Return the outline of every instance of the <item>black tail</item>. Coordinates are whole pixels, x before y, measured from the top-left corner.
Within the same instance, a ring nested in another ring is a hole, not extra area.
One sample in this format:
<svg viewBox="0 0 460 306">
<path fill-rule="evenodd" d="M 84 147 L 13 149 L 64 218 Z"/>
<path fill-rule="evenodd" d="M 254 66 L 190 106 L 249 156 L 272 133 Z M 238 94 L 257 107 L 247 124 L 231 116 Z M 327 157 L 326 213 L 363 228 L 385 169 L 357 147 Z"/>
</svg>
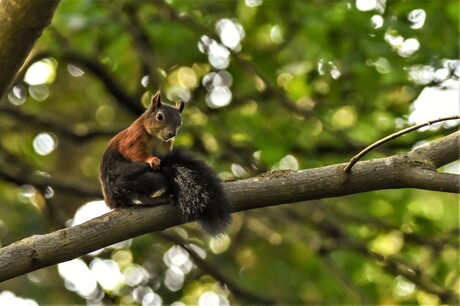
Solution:
<svg viewBox="0 0 460 306">
<path fill-rule="evenodd" d="M 208 234 L 215 236 L 223 234 L 225 230 L 231 222 L 231 213 L 232 209 L 230 204 L 221 185 L 220 180 L 213 170 L 204 162 L 195 158 L 182 149 L 175 149 L 162 158 L 161 163 L 161 173 L 165 175 L 170 184 L 179 210 L 182 216 L 186 220 L 196 220 Z"/>
</svg>

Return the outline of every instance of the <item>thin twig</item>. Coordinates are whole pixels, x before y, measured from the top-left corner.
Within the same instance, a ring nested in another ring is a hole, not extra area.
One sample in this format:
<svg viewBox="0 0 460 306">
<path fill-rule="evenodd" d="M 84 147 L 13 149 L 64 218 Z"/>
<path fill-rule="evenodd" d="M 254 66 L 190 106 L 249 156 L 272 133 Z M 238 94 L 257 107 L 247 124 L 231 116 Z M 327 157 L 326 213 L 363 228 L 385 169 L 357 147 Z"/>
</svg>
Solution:
<svg viewBox="0 0 460 306">
<path fill-rule="evenodd" d="M 451 120 L 460 119 L 460 115 L 451 115 L 453 116 L 444 117 L 433 120 L 428 121 L 424 123 L 418 124 L 397 132 L 390 135 L 374 143 L 367 147 L 352 158 L 349 162 L 344 169 L 345 172 L 350 172 L 352 167 L 365 155 L 370 151 L 379 146 L 391 140 L 408 133 L 418 129 L 422 127 L 431 125 L 438 122 Z"/>
</svg>

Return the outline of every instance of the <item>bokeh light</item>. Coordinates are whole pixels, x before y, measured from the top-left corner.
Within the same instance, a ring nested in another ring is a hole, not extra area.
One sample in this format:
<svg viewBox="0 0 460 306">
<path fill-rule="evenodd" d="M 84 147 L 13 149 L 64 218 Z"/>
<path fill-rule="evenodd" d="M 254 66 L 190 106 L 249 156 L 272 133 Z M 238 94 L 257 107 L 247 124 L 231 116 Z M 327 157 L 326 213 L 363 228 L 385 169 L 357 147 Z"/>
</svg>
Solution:
<svg viewBox="0 0 460 306">
<path fill-rule="evenodd" d="M 420 46 L 420 44 L 418 40 L 414 38 L 410 38 L 405 40 L 404 41 L 398 49 L 398 54 L 403 57 L 408 57 L 412 56 L 415 52 L 419 50 Z"/>
<path fill-rule="evenodd" d="M 12 292 L 7 290 L 0 292 L 0 305 L 11 306 L 38 306 L 39 304 L 35 301 L 31 299 L 24 298 L 17 296 Z"/>
<path fill-rule="evenodd" d="M 337 128 L 341 129 L 345 129 L 351 127 L 356 123 L 357 119 L 357 114 L 356 109 L 352 106 L 345 106 L 337 109 L 334 113 L 332 117 L 332 124 Z"/>
<path fill-rule="evenodd" d="M 426 12 L 422 9 L 417 9 L 410 11 L 407 18 L 412 24 L 410 27 L 413 29 L 418 29 L 422 28 L 425 22 L 426 18 Z"/>
<path fill-rule="evenodd" d="M 223 45 L 233 50 L 240 50 L 241 48 L 240 41 L 244 38 L 245 34 L 244 30 L 241 24 L 235 20 L 225 19 L 220 19 L 216 24 L 216 30 L 219 35 Z"/>
<path fill-rule="evenodd" d="M 377 0 L 356 0 L 356 3 L 355 3 L 358 10 L 363 11 L 369 11 L 375 9 L 377 5 Z"/>
<path fill-rule="evenodd" d="M 102 215 L 109 212 L 110 210 L 102 199 L 98 201 L 94 201 L 88 202 L 80 207 L 76 212 L 72 221 L 69 226 L 74 226 L 85 222 Z"/>
<path fill-rule="evenodd" d="M 384 20 L 382 16 L 380 15 L 375 15 L 371 17 L 371 22 L 374 28 L 377 29 L 381 28 L 383 25 L 384 24 Z"/>
<path fill-rule="evenodd" d="M 23 104 L 26 100 L 27 96 L 27 92 L 23 86 L 21 85 L 15 85 L 10 91 L 8 94 L 8 100 L 14 105 L 18 106 Z"/>
<path fill-rule="evenodd" d="M 199 298 L 198 303 L 199 306 L 216 306 L 214 305 L 224 306 L 229 305 L 229 303 L 228 299 L 224 296 L 215 292 L 211 291 L 204 291 Z"/>
<path fill-rule="evenodd" d="M 73 260 L 61 263 L 58 264 L 58 271 L 60 275 L 64 280 L 65 287 L 69 290 L 78 293 L 80 296 L 88 298 L 93 296 L 97 290 L 97 283 L 95 278 L 90 270 L 86 264 L 82 259 L 77 258 Z"/>
<path fill-rule="evenodd" d="M 80 77 L 84 75 L 85 74 L 84 70 L 83 70 L 79 67 L 75 65 L 69 64 L 67 66 L 67 70 L 71 76 L 72 75 L 74 77 Z"/>
<path fill-rule="evenodd" d="M 116 292 L 123 287 L 125 283 L 125 279 L 123 275 L 120 270 L 119 266 L 113 260 L 96 258 L 90 263 L 90 269 L 94 277 L 101 286 L 106 290 L 110 292 Z"/>
<path fill-rule="evenodd" d="M 34 139 L 32 144 L 34 149 L 36 153 L 40 155 L 45 156 L 53 152 L 57 147 L 57 137 L 52 134 L 48 133 L 39 133 Z"/>
<path fill-rule="evenodd" d="M 255 7 L 261 5 L 262 5 L 263 1 L 264 0 L 245 0 L 245 5 L 249 7 Z"/>
<path fill-rule="evenodd" d="M 297 159 L 292 155 L 286 155 L 277 163 L 271 168 L 274 170 L 298 170 L 299 168 L 299 163 Z"/>
<path fill-rule="evenodd" d="M 54 58 L 45 58 L 31 65 L 28 69 L 25 75 L 24 80 L 28 85 L 34 85 L 49 84 L 53 82 L 56 76 L 57 62 Z"/>
<path fill-rule="evenodd" d="M 414 101 L 411 106 L 411 111 L 408 118 L 408 122 L 412 124 L 418 124 L 442 117 L 454 115 L 460 113 L 460 106 L 458 102 L 460 94 L 460 87 L 457 81 L 453 80 L 445 83 L 445 88 L 433 87 L 425 87 L 420 94 Z M 422 131 L 428 129 L 437 129 L 442 126 L 449 127 L 453 127 L 459 124 L 460 120 L 451 120 L 420 129 Z"/>
<path fill-rule="evenodd" d="M 416 289 L 416 285 L 401 276 L 398 276 L 395 278 L 394 291 L 395 296 L 400 297 L 406 297 L 414 293 Z"/>
</svg>

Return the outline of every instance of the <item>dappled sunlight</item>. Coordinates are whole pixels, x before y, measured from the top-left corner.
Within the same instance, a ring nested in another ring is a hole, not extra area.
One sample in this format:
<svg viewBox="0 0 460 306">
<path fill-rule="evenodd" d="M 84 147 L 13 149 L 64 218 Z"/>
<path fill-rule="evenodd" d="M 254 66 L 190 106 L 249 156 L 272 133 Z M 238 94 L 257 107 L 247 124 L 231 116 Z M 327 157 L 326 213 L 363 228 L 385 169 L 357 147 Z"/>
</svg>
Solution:
<svg viewBox="0 0 460 306">
<path fill-rule="evenodd" d="M 217 294 L 216 292 L 211 291 L 207 291 L 203 293 L 202 293 L 198 301 L 198 306 L 210 306 L 219 305 L 223 306 L 230 305 L 230 304 L 226 297 L 221 294 Z"/>
<path fill-rule="evenodd" d="M 4 291 L 0 292 L 0 305 L 11 306 L 40 306 L 37 302 L 32 299 L 27 298 L 23 298 L 15 295 L 13 292 L 9 291 Z"/>
<path fill-rule="evenodd" d="M 108 260 L 96 258 L 90 263 L 90 270 L 92 274 L 100 285 L 107 291 L 112 292 L 118 292 L 123 286 L 125 282 L 125 279 L 118 266 L 113 260 Z"/>
<path fill-rule="evenodd" d="M 224 69 L 228 67 L 230 60 L 229 58 L 230 54 L 229 50 L 217 42 L 213 39 L 205 35 L 201 37 L 198 46 L 199 50 L 203 53 L 208 54 L 208 59 L 210 63 L 214 68 L 219 69 Z"/>
<path fill-rule="evenodd" d="M 98 201 L 92 201 L 85 204 L 80 207 L 76 212 L 70 224 L 70 226 L 74 226 L 85 222 L 102 215 L 106 213 L 110 212 L 110 210 L 102 199 Z"/>
<path fill-rule="evenodd" d="M 404 245 L 404 237 L 402 232 L 394 230 L 388 233 L 384 233 L 378 236 L 371 242 L 370 246 L 370 250 L 375 252 L 384 256 L 389 256 L 397 254 L 401 249 Z"/>
<path fill-rule="evenodd" d="M 21 105 L 26 101 L 27 95 L 26 91 L 24 87 L 20 85 L 15 85 L 17 86 L 13 86 L 12 90 L 8 93 L 8 99 L 13 105 L 17 106 Z"/>
<path fill-rule="evenodd" d="M 58 144 L 57 141 L 57 137 L 51 134 L 47 133 L 39 133 L 34 139 L 32 144 L 34 149 L 36 153 L 43 156 L 47 155 L 51 153 L 56 149 Z"/>
<path fill-rule="evenodd" d="M 241 47 L 240 42 L 244 38 L 245 34 L 242 25 L 235 20 L 225 19 L 220 19 L 216 24 L 216 30 L 220 37 L 222 43 L 227 47 L 233 50 L 240 51 Z"/>
<path fill-rule="evenodd" d="M 416 285 L 401 276 L 397 276 L 395 279 L 394 290 L 394 294 L 399 297 L 404 297 L 402 298 L 412 295 L 416 290 Z"/>
<path fill-rule="evenodd" d="M 255 7 L 259 6 L 263 4 L 263 0 L 245 0 L 245 4 L 249 7 Z"/>
<path fill-rule="evenodd" d="M 341 72 L 340 71 L 335 64 L 331 61 L 329 61 L 326 63 L 324 59 L 320 59 L 317 65 L 317 69 L 319 74 L 322 75 L 329 74 L 333 79 L 337 79 L 341 76 Z"/>
<path fill-rule="evenodd" d="M 354 126 L 358 118 L 358 116 L 355 107 L 351 106 L 343 106 L 335 111 L 332 117 L 332 123 L 336 128 L 341 129 L 345 129 Z"/>
<path fill-rule="evenodd" d="M 398 54 L 402 56 L 403 57 L 409 57 L 419 50 L 420 46 L 420 45 L 419 41 L 415 38 L 411 38 L 404 40 L 404 41 L 398 49 Z"/>
<path fill-rule="evenodd" d="M 243 48 L 240 44 L 245 35 L 244 29 L 240 23 L 235 20 L 225 19 L 221 19 L 216 24 L 216 30 L 221 39 L 222 45 L 213 39 L 205 35 L 201 37 L 198 47 L 201 52 L 207 54 L 209 62 L 214 68 L 222 70 L 218 72 L 213 72 L 207 75 L 203 79 L 203 85 L 207 88 L 208 92 L 206 96 L 206 102 L 210 108 L 220 108 L 229 105 L 232 99 L 232 93 L 230 89 L 232 81 L 232 77 L 225 69 L 229 66 L 231 53 L 228 49 L 238 52 Z"/>
<path fill-rule="evenodd" d="M 411 112 L 408 118 L 409 123 L 414 124 L 418 124 L 442 117 L 458 114 L 460 113 L 460 106 L 459 102 L 460 92 L 460 87 L 458 82 L 454 81 L 450 81 L 445 84 L 446 88 L 430 87 L 425 87 L 417 98 L 412 102 Z M 429 129 L 438 129 L 442 126 L 449 127 L 453 127 L 459 124 L 460 120 L 452 120 L 431 125 L 431 126 L 420 129 L 421 131 Z"/>
<path fill-rule="evenodd" d="M 75 259 L 73 260 L 58 264 L 58 270 L 60 275 L 64 280 L 65 287 L 69 290 L 73 291 L 77 293 L 81 296 L 85 298 L 93 298 L 97 293 L 97 284 L 96 279 L 84 261 L 80 259 Z"/>
<path fill-rule="evenodd" d="M 110 213 L 104 222 L 133 212 L 112 213 L 102 200 L 98 174 L 102 155 L 110 139 L 144 112 L 154 93 L 160 90 L 165 103 L 184 102 L 183 124 L 173 146 L 191 150 L 217 172 L 239 212 L 232 215 L 232 222 L 227 232 L 215 238 L 205 235 L 194 220 L 184 220 L 185 224 L 138 236 L 142 229 L 120 227 L 116 230 L 129 232 L 136 237 L 110 245 L 116 234 L 100 232 L 96 235 L 109 235 L 106 242 L 85 241 L 97 250 L 53 267 L 34 271 L 0 284 L 0 305 L 51 305 L 55 304 L 122 305 L 280 305 L 284 304 L 447 305 L 455 301 L 459 274 L 454 268 L 458 258 L 458 195 L 411 188 L 412 181 L 401 185 L 395 161 L 425 146 L 458 130 L 459 120 L 436 123 L 393 140 L 374 150 L 345 177 L 315 176 L 323 170 L 340 171 L 342 164 L 366 146 L 409 126 L 460 113 L 460 62 L 455 38 L 458 34 L 457 1 L 399 1 L 375 0 L 329 1 L 271 1 L 257 0 L 231 1 L 61 1 L 49 27 L 44 30 L 0 104 L 0 203 L 0 246 L 15 249 L 14 241 L 39 243 L 59 228 L 75 233 L 99 222 L 93 219 Z M 440 190 L 445 187 L 436 177 L 451 178 L 443 173 L 460 173 L 460 161 L 442 165 L 426 184 Z M 298 201 L 304 188 L 315 188 L 321 199 L 305 194 L 305 202 L 285 203 L 278 199 L 278 191 L 286 193 L 288 201 Z M 324 189 L 344 187 L 346 194 L 363 187 L 355 179 L 370 187 L 369 191 L 343 197 Z M 283 175 L 306 176 L 315 182 L 299 186 L 283 180 Z M 44 264 L 60 258 L 37 249 L 37 260 Z M 357 175 L 368 166 L 381 161 L 384 168 L 369 168 L 373 181 Z M 169 218 L 172 207 L 158 207 L 150 211 L 160 218 Z M 77 256 L 71 254 L 65 242 L 55 241 L 51 245 L 70 258 Z M 281 183 L 268 194 L 266 189 L 272 179 Z M 248 194 L 240 194 L 238 187 L 247 183 Z M 263 188 L 251 190 L 253 181 Z M 161 219 L 168 225 L 179 220 Z M 258 210 L 240 211 L 257 205 Z M 413 184 L 427 178 L 422 175 Z"/>
<path fill-rule="evenodd" d="M 409 12 L 408 15 L 407 19 L 412 23 L 411 28 L 414 29 L 421 29 L 423 26 L 425 22 L 426 18 L 426 12 L 422 9 L 416 9 Z"/>
<path fill-rule="evenodd" d="M 384 20 L 382 16 L 380 15 L 375 15 L 371 17 L 371 21 L 374 28 L 377 29 L 381 28 L 383 26 L 384 22 Z"/>
<path fill-rule="evenodd" d="M 222 71 L 209 73 L 203 77 L 203 81 L 202 82 L 208 91 L 208 93 L 206 96 L 206 102 L 210 108 L 217 108 L 224 107 L 230 104 L 232 97 L 232 93 L 230 87 L 233 81 L 231 74 L 224 70 Z"/>
<path fill-rule="evenodd" d="M 377 5 L 377 0 L 356 0 L 356 6 L 358 10 L 363 11 L 369 11 L 375 9 Z"/>
<path fill-rule="evenodd" d="M 76 77 L 80 77 L 84 75 L 85 74 L 84 70 L 83 70 L 79 67 L 75 65 L 69 64 L 67 66 L 67 70 L 71 76 Z"/>
<path fill-rule="evenodd" d="M 57 61 L 52 58 L 46 58 L 32 64 L 28 69 L 25 75 L 24 80 L 27 84 L 34 86 L 35 85 L 48 84 L 53 83 L 56 77 Z"/>
<path fill-rule="evenodd" d="M 162 305 L 163 303 L 161 296 L 154 292 L 152 288 L 144 286 L 139 286 L 133 290 L 133 292 L 132 296 L 134 300 L 142 305 Z"/>
<path fill-rule="evenodd" d="M 241 178 L 248 177 L 248 173 L 241 165 L 234 163 L 231 166 L 231 170 L 233 175 L 238 178 Z"/>
<path fill-rule="evenodd" d="M 275 170 L 299 170 L 299 163 L 297 159 L 292 155 L 289 154 L 284 157 L 277 163 L 273 165 L 272 169 Z"/>
<path fill-rule="evenodd" d="M 228 250 L 231 245 L 232 241 L 232 240 L 230 236 L 225 234 L 226 235 L 218 236 L 220 237 L 210 239 L 209 246 L 209 248 L 213 254 L 221 254 Z M 200 250 L 203 255 L 203 259 L 205 255 L 206 254 L 204 250 Z"/>
</svg>

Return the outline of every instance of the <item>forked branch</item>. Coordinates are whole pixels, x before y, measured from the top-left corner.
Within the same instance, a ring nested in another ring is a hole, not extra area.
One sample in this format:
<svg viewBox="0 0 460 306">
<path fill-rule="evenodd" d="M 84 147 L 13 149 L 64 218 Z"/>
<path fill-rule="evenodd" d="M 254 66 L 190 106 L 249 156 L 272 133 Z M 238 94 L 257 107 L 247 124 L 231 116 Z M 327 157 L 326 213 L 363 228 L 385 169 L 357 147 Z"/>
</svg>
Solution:
<svg viewBox="0 0 460 306">
<path fill-rule="evenodd" d="M 394 133 L 372 144 L 364 149 L 352 158 L 347 165 L 344 170 L 346 172 L 350 172 L 354 164 L 359 161 L 362 157 L 375 148 L 391 140 L 413 131 L 414 131 L 426 126 L 432 125 L 432 124 L 444 121 L 460 119 L 460 115 L 452 115 L 454 116 L 443 117 L 438 119 L 427 121 L 427 122 L 415 125 Z"/>
</svg>

